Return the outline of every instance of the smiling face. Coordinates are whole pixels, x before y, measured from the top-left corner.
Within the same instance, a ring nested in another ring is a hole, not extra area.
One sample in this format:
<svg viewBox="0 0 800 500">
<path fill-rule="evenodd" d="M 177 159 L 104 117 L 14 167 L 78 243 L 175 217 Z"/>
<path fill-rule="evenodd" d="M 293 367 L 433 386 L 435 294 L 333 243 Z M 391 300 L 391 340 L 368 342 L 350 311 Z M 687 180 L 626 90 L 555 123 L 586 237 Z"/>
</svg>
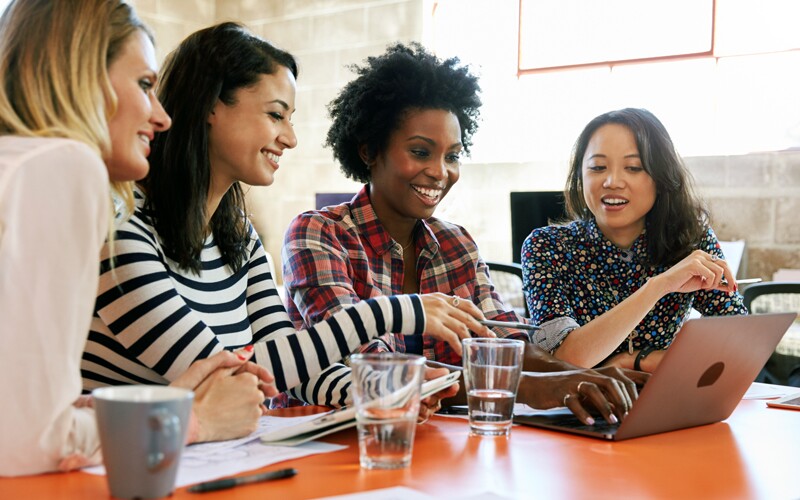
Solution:
<svg viewBox="0 0 800 500">
<path fill-rule="evenodd" d="M 652 177 L 644 170 L 633 132 L 623 125 L 611 123 L 604 125 L 596 130 L 590 139 L 583 158 L 582 174 L 584 199 L 589 210 L 594 214 L 599 228 L 606 237 L 621 248 L 628 248 L 644 229 L 646 216 L 656 201 L 656 187 Z"/>
<path fill-rule="evenodd" d="M 282 65 L 272 74 L 263 74 L 255 84 L 235 91 L 233 104 L 227 104 L 218 99 L 209 118 L 209 155 L 213 190 L 224 192 L 235 182 L 241 181 L 251 185 L 267 186 L 272 184 L 283 152 L 296 146 L 297 140 L 290 119 L 295 108 L 296 81 L 290 70 Z"/>
<path fill-rule="evenodd" d="M 370 166 L 370 198 L 377 215 L 389 227 L 396 223 L 407 225 L 432 216 L 437 206 L 457 181 L 460 173 L 460 157 L 462 149 L 460 125 L 456 116 L 449 111 L 437 109 L 408 110 L 399 126 L 390 136 L 385 151 L 381 151 L 372 162 L 366 161 Z"/>
<path fill-rule="evenodd" d="M 167 130 L 171 124 L 171 120 L 159 102 L 153 90 L 157 79 L 157 67 L 154 48 L 152 43 L 144 32 L 136 30 L 124 44 L 118 56 L 109 65 L 109 78 L 118 101 L 117 110 L 108 122 L 112 151 L 106 161 L 111 181 L 128 181 L 142 179 L 149 170 L 148 156 L 150 152 L 150 144 L 156 132 Z"/>
</svg>

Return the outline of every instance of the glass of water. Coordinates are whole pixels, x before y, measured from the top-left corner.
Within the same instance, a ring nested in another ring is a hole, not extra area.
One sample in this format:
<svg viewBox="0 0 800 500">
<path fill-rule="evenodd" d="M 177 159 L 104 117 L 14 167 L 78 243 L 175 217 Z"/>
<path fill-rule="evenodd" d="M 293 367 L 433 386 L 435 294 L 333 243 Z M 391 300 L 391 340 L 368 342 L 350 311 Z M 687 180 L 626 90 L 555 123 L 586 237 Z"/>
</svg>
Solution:
<svg viewBox="0 0 800 500">
<path fill-rule="evenodd" d="M 520 340 L 488 338 L 471 338 L 462 340 L 465 387 L 467 392 L 469 421 L 471 434 L 483 436 L 504 436 L 509 434 L 511 429 L 514 405 L 522 369 L 524 342 Z"/>
<path fill-rule="evenodd" d="M 353 383 L 361 467 L 367 469 L 394 469 L 408 467 L 411 462 L 416 425 L 420 402 L 420 390 L 425 368 L 425 360 L 422 356 L 393 353 L 355 354 L 350 357 L 353 371 Z"/>
</svg>

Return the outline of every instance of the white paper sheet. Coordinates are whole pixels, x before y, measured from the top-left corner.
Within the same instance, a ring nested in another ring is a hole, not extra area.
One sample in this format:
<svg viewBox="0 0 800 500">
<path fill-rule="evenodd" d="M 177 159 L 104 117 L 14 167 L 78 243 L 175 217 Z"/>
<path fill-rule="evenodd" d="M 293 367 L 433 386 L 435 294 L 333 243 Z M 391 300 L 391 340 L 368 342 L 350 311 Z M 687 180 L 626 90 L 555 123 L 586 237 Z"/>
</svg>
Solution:
<svg viewBox="0 0 800 500">
<path fill-rule="evenodd" d="M 260 468 L 280 462 L 320 453 L 326 453 L 345 449 L 347 446 L 318 442 L 312 442 L 293 447 L 269 446 L 262 444 L 258 438 L 265 431 L 297 424 L 303 421 L 313 419 L 319 415 L 310 415 L 299 417 L 281 417 L 265 416 L 260 419 L 258 429 L 248 437 L 227 441 L 197 444 L 186 447 L 182 455 L 176 482 L 176 488 Z M 105 476 L 105 469 L 102 465 L 83 469 L 83 472 Z"/>
</svg>

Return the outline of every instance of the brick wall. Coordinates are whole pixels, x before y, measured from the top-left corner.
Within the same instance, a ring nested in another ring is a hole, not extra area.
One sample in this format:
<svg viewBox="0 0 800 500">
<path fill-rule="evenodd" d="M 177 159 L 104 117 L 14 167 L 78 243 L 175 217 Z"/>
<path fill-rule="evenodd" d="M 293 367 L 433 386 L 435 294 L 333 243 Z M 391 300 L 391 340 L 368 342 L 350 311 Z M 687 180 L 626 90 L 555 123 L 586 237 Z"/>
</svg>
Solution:
<svg viewBox="0 0 800 500">
<path fill-rule="evenodd" d="M 156 33 L 159 57 L 163 58 L 184 36 L 199 28 L 225 20 L 241 20 L 255 32 L 293 53 L 300 63 L 296 112 L 293 118 L 300 145 L 285 155 L 273 186 L 249 189 L 248 198 L 252 219 L 268 250 L 278 261 L 283 234 L 292 217 L 313 207 L 315 192 L 354 192 L 360 187 L 341 175 L 329 151 L 322 147 L 328 124 L 325 106 L 353 75 L 345 66 L 382 52 L 388 43 L 422 39 L 424 11 L 431 7 L 429 0 L 135 0 L 136 9 Z M 698 191 L 711 209 L 713 226 L 721 240 L 746 239 L 748 275 L 770 279 L 774 271 L 781 267 L 800 268 L 800 152 L 782 152 L 723 157 L 687 158 L 686 163 L 695 176 Z M 469 228 L 487 260 L 511 261 L 509 191 L 562 190 L 567 162 L 465 164 L 460 181 L 444 201 L 436 215 Z"/>
</svg>

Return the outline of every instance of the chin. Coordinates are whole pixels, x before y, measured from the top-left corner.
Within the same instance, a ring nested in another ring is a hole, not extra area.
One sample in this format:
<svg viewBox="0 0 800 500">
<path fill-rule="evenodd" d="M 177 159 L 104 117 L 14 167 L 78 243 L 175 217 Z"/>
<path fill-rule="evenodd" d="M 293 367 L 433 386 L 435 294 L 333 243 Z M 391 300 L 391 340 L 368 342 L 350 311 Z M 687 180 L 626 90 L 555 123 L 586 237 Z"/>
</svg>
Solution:
<svg viewBox="0 0 800 500">
<path fill-rule="evenodd" d="M 113 161 L 108 164 L 109 176 L 110 181 L 115 182 L 137 181 L 143 179 L 149 173 L 149 163 L 145 157 L 143 161 L 131 162 L 115 162 Z"/>
</svg>

